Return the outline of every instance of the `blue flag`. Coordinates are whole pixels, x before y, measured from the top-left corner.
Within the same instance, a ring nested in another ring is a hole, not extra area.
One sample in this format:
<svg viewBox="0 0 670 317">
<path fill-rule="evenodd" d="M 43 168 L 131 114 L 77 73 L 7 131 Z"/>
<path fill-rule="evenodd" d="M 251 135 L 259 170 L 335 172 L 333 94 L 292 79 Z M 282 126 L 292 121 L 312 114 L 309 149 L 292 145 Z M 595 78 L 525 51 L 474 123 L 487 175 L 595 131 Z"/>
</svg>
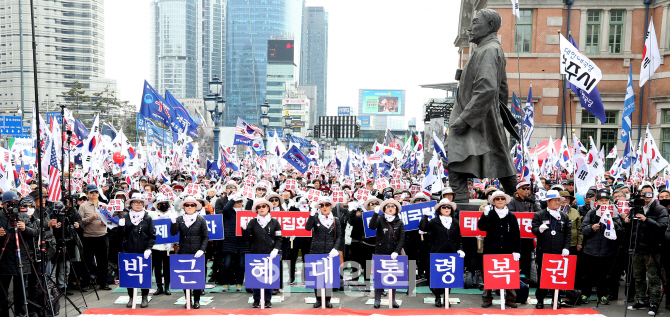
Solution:
<svg viewBox="0 0 670 317">
<path fill-rule="evenodd" d="M 309 160 L 305 154 L 303 153 L 294 145 L 289 149 L 283 157 L 286 161 L 292 165 L 295 169 L 299 171 L 303 174 L 307 171 L 309 164 Z"/>
<path fill-rule="evenodd" d="M 524 128 L 523 136 L 526 146 L 529 146 L 531 136 L 534 130 L 534 107 L 532 99 L 532 83 L 531 83 L 529 91 L 525 108 Z"/>
<path fill-rule="evenodd" d="M 188 112 L 170 92 L 167 89 L 165 93 L 165 98 L 168 103 L 172 109 L 172 113 L 173 117 L 171 123 L 171 127 L 173 131 L 182 132 L 187 125 L 188 127 L 187 134 L 197 139 L 198 135 L 197 129 L 198 125 Z"/>
<path fill-rule="evenodd" d="M 598 89 L 596 86 L 589 95 L 589 93 L 578 88 L 571 84 L 567 83 L 568 87 L 577 95 L 579 96 L 581 106 L 594 116 L 600 120 L 603 125 L 606 121 L 605 109 Z M 572 36 L 569 34 L 569 39 L 571 43 L 575 48 L 579 49 Z"/>
<path fill-rule="evenodd" d="M 626 169 L 627 169 L 631 166 L 633 158 L 635 155 L 633 152 L 631 155 L 631 138 L 629 137 L 625 143 L 623 155 L 621 163 L 621 168 L 625 170 Z"/>
<path fill-rule="evenodd" d="M 172 116 L 173 111 L 167 101 L 163 98 L 145 81 L 143 95 L 141 103 L 140 114 L 147 118 L 157 120 L 168 126 L 171 126 Z"/>
<path fill-rule="evenodd" d="M 146 119 L 139 113 L 137 113 L 136 126 L 136 130 L 139 131 L 146 132 Z"/>
<path fill-rule="evenodd" d="M 632 68 L 631 66 L 629 69 L 629 75 L 626 93 L 625 98 L 623 111 L 622 122 L 621 139 L 623 143 L 627 143 L 630 135 L 632 124 L 632 114 L 635 109 L 635 98 L 633 89 Z"/>
</svg>

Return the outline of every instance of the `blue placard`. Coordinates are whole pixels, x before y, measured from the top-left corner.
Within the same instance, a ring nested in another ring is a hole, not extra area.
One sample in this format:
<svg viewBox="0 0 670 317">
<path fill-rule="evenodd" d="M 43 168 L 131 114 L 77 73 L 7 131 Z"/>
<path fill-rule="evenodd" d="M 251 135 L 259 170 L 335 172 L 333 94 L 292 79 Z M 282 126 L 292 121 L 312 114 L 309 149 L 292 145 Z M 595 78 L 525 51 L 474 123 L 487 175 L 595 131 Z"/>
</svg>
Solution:
<svg viewBox="0 0 670 317">
<path fill-rule="evenodd" d="M 390 255 L 373 255 L 373 266 L 374 274 L 373 272 L 374 288 L 377 289 L 405 289 L 409 286 L 408 279 L 408 260 L 407 256 L 398 255 L 394 261 Z"/>
<path fill-rule="evenodd" d="M 152 273 L 152 269 L 151 256 L 149 259 L 145 259 L 143 254 L 123 253 L 119 253 L 119 286 L 125 288 L 139 288 L 150 289 L 152 285 L 151 275 Z"/>
<path fill-rule="evenodd" d="M 142 114 L 138 113 L 137 112 L 136 121 L 136 130 L 139 131 L 145 132 L 147 131 L 146 126 L 146 121 L 145 117 Z"/>
<path fill-rule="evenodd" d="M 224 237 L 223 215 L 218 214 L 216 215 L 205 215 L 204 218 L 207 224 L 209 236 L 209 240 L 223 240 Z"/>
<path fill-rule="evenodd" d="M 402 210 L 398 214 L 404 225 L 405 231 L 409 231 L 418 230 L 420 221 L 423 216 L 423 210 L 428 208 L 430 212 L 429 220 L 435 217 L 434 206 L 436 205 L 436 201 L 431 201 L 420 203 L 402 206 Z M 362 213 L 364 227 L 366 238 L 373 237 L 376 235 L 376 230 L 369 229 L 369 223 L 375 211 L 366 211 Z"/>
<path fill-rule="evenodd" d="M 280 271 L 279 267 L 280 261 L 280 255 L 278 254 L 274 259 L 270 259 L 268 254 L 245 254 L 245 287 L 248 289 L 280 289 L 280 284 L 279 275 Z"/>
<path fill-rule="evenodd" d="M 206 274 L 205 269 L 205 256 L 200 256 L 199 258 L 195 258 L 194 254 L 175 254 L 170 256 L 170 276 L 171 282 L 170 287 L 173 289 L 204 289 L 205 287 Z"/>
<path fill-rule="evenodd" d="M 336 288 L 340 288 L 340 274 L 339 270 L 340 256 L 330 258 L 327 254 L 307 254 L 305 257 L 305 284 L 306 288 L 311 289 Z"/>
<path fill-rule="evenodd" d="M 59 112 L 48 112 L 46 113 L 47 119 L 47 123 L 48 125 L 51 121 L 53 119 L 57 121 L 59 125 L 62 125 L 62 114 Z"/>
<path fill-rule="evenodd" d="M 464 283 L 463 279 L 464 275 L 464 259 L 460 257 L 458 253 L 430 253 L 430 288 L 464 288 Z"/>
<path fill-rule="evenodd" d="M 170 219 L 160 219 L 154 220 L 154 224 L 156 235 L 156 239 L 155 244 L 157 245 L 161 244 L 178 243 L 179 241 L 179 233 L 173 237 L 170 233 L 171 221 Z"/>
</svg>

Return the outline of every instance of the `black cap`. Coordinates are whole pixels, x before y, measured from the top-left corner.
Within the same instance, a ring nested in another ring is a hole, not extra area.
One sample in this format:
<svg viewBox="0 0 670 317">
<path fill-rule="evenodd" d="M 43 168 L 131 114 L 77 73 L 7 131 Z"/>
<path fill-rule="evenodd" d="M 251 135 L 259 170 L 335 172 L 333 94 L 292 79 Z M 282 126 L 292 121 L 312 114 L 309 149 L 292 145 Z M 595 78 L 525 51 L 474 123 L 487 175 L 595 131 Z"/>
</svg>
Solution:
<svg viewBox="0 0 670 317">
<path fill-rule="evenodd" d="M 588 190 L 587 195 L 586 193 L 586 197 L 592 197 L 596 195 L 596 192 L 593 190 Z"/>
<path fill-rule="evenodd" d="M 604 198 L 611 199 L 611 195 L 609 191 L 610 190 L 604 189 L 599 189 L 596 195 L 596 200 Z"/>
</svg>

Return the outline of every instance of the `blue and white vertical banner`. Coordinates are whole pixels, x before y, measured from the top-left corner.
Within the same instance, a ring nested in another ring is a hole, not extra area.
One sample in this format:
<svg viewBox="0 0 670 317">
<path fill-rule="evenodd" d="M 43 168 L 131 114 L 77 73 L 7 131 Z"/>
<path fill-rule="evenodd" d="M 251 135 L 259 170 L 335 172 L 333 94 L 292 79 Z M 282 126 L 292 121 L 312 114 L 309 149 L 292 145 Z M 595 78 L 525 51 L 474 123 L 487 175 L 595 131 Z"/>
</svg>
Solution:
<svg viewBox="0 0 670 317">
<path fill-rule="evenodd" d="M 340 256 L 332 257 L 328 257 L 328 254 L 307 254 L 305 257 L 305 273 L 306 271 L 305 280 L 306 288 L 311 289 L 340 288 L 340 271 L 339 273 Z"/>
<path fill-rule="evenodd" d="M 119 253 L 119 286 L 125 288 L 142 288 L 147 289 L 151 288 L 152 284 L 151 276 L 152 272 L 151 256 L 149 259 L 145 259 L 143 254 L 125 253 Z"/>
<path fill-rule="evenodd" d="M 280 289 L 280 283 L 279 277 L 280 272 L 280 254 L 271 259 L 269 254 L 245 254 L 245 287 L 248 289 Z"/>
<path fill-rule="evenodd" d="M 408 279 L 409 276 L 408 271 L 408 257 L 399 255 L 393 260 L 390 255 L 373 255 L 373 268 L 374 272 L 373 277 L 375 289 L 405 289 L 409 286 Z"/>
<path fill-rule="evenodd" d="M 430 288 L 463 288 L 464 284 L 463 278 L 464 276 L 464 259 L 460 257 L 458 253 L 430 253 Z"/>
<path fill-rule="evenodd" d="M 159 219 L 154 221 L 154 226 L 156 234 L 156 239 L 155 244 L 157 245 L 161 244 L 178 243 L 179 241 L 179 233 L 173 237 L 170 233 L 171 221 L 170 219 Z"/>
<path fill-rule="evenodd" d="M 175 254 L 170 256 L 170 273 L 171 283 L 170 287 L 173 289 L 204 289 L 205 287 L 206 274 L 205 267 L 205 256 L 200 256 L 199 258 L 195 258 L 194 254 Z"/>
<path fill-rule="evenodd" d="M 214 215 L 205 215 L 204 218 L 207 224 L 209 237 L 209 240 L 224 240 L 224 236 L 223 215 L 219 214 Z"/>
</svg>

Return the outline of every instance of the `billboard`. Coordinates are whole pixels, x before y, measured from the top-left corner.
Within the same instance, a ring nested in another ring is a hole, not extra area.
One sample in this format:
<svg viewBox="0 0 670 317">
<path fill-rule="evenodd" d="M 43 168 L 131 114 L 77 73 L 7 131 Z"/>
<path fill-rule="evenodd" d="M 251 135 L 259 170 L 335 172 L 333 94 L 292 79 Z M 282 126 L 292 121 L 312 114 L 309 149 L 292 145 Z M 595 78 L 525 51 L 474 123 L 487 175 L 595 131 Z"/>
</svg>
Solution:
<svg viewBox="0 0 670 317">
<path fill-rule="evenodd" d="M 338 116 L 350 116 L 351 114 L 351 108 L 349 107 L 338 107 Z"/>
<path fill-rule="evenodd" d="M 360 126 L 363 127 L 370 127 L 371 125 L 371 117 L 369 116 L 358 116 L 358 118 L 360 121 Z"/>
<path fill-rule="evenodd" d="M 286 63 L 294 63 L 294 53 L 295 49 L 294 40 L 268 40 L 267 60 L 271 63 L 273 62 Z"/>
<path fill-rule="evenodd" d="M 404 96 L 404 91 L 400 90 L 361 90 L 361 99 L 362 103 L 360 106 L 360 114 L 383 115 L 404 115 L 404 108 L 403 110 L 404 102 L 403 98 Z"/>
</svg>

